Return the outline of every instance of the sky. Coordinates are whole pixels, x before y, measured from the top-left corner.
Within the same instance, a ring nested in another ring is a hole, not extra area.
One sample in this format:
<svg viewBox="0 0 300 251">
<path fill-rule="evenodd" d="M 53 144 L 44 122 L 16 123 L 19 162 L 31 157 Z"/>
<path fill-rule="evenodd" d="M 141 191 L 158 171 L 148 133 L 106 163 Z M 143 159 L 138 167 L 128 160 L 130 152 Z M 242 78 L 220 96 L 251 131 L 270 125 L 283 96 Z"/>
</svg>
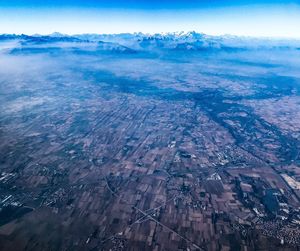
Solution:
<svg viewBox="0 0 300 251">
<path fill-rule="evenodd" d="M 184 0 L 102 0 L 0 0 L 0 33 L 33 34 L 49 34 L 53 32 L 59 32 L 67 34 L 96 33 L 115 33 L 138 32 L 151 33 L 185 31 L 192 31 L 201 32 L 212 35 L 221 35 L 226 34 L 246 36 L 265 37 L 300 38 L 300 0 L 283 1 L 277 0 L 196 0 L 190 1 Z"/>
</svg>

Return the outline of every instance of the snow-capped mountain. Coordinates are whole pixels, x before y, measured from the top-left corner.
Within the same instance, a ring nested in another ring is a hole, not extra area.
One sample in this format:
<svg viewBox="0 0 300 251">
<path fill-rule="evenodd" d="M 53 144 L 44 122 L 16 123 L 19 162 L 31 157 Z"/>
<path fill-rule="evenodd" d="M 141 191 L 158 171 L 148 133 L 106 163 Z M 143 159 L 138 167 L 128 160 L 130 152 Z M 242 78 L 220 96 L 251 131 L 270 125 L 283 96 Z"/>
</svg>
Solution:
<svg viewBox="0 0 300 251">
<path fill-rule="evenodd" d="M 192 51 L 197 52 L 221 50 L 232 51 L 244 49 L 242 50 L 277 48 L 300 48 L 300 40 L 274 39 L 262 39 L 247 37 L 239 37 L 230 35 L 218 36 L 212 36 L 192 31 L 190 32 L 176 32 L 151 34 L 137 33 L 107 34 L 90 34 L 68 35 L 55 32 L 48 35 L 24 35 L 6 34 L 0 35 L 0 41 L 14 41 L 18 44 L 17 49 L 20 51 L 31 50 L 42 51 L 47 48 L 59 48 L 63 50 L 84 51 L 113 52 L 118 53 L 156 52 L 163 50 L 168 51 Z"/>
<path fill-rule="evenodd" d="M 207 35 L 203 33 L 198 33 L 194 31 L 189 32 L 174 32 L 150 34 L 138 33 L 107 34 L 91 34 L 73 35 L 77 38 L 92 41 L 115 42 L 134 49 L 179 49 L 181 50 L 185 48 L 189 50 L 199 50 L 211 48 L 214 49 L 230 49 L 236 48 L 243 49 L 275 47 L 299 47 L 300 43 L 300 40 L 280 39 L 260 38 L 246 37 L 242 37 L 230 35 L 216 36 Z"/>
</svg>

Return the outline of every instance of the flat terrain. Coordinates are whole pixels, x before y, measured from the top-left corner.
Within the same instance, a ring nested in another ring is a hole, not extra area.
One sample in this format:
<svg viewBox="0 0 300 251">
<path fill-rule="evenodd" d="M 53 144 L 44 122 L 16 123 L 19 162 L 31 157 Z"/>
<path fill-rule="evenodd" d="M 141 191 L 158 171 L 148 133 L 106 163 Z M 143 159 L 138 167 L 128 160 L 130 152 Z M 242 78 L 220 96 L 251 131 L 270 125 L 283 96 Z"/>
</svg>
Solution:
<svg viewBox="0 0 300 251">
<path fill-rule="evenodd" d="M 213 250 L 299 250 L 300 238 L 300 49 L 295 47 L 229 48 L 187 48 L 180 44 L 173 48 L 152 45 L 155 38 L 131 41 L 134 46 L 125 46 L 111 42 L 88 42 L 68 38 L 49 43 L 48 38 L 8 37 L 0 41 L 0 250 Z"/>
</svg>

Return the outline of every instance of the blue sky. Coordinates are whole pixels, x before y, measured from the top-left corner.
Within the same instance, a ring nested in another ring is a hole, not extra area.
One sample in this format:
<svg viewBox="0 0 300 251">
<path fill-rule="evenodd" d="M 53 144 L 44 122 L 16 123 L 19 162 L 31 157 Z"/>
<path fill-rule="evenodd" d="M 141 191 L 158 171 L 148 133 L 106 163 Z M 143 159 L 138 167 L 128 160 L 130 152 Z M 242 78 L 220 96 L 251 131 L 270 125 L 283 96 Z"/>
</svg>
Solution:
<svg viewBox="0 0 300 251">
<path fill-rule="evenodd" d="M 214 35 L 227 34 L 272 37 L 293 37 L 300 38 L 300 1 L 258 0 L 230 0 L 196 0 L 192 1 L 174 0 L 147 0 L 116 0 L 60 0 L 0 0 L 0 33 L 19 33 L 32 34 L 37 33 L 48 34 L 56 31 L 69 34 L 86 33 L 111 33 L 134 32 L 144 32 L 151 33 L 160 32 L 189 31 L 193 30 Z"/>
<path fill-rule="evenodd" d="M 197 8 L 231 6 L 237 6 L 255 4 L 290 4 L 300 2 L 298 1 L 266 0 L 199 0 L 194 0 L 190 1 L 184 0 L 0 0 L 1 6 L 22 7 L 31 7 L 35 8 L 42 7 L 53 7 L 57 8 L 66 7 L 82 7 L 113 8 L 136 9 L 144 9 L 148 10 L 155 9 L 186 9 Z"/>
</svg>

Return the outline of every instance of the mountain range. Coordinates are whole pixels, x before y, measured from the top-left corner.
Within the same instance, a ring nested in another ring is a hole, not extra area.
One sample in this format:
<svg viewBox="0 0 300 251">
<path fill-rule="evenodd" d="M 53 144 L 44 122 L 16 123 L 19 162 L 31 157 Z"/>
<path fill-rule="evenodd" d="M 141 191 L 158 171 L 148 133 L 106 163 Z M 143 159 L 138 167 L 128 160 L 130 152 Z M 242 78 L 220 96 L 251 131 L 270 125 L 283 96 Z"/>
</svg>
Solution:
<svg viewBox="0 0 300 251">
<path fill-rule="evenodd" d="M 91 50 L 91 48 L 97 51 L 105 52 L 105 51 L 121 53 L 133 53 L 158 50 L 179 51 L 193 51 L 232 50 L 243 50 L 277 48 L 294 48 L 300 49 L 300 40 L 278 39 L 263 38 L 241 37 L 228 35 L 220 36 L 212 36 L 192 31 L 193 32 L 179 32 L 151 34 L 137 33 L 107 34 L 89 34 L 67 35 L 56 32 L 48 35 L 41 35 L 37 34 L 31 35 L 26 35 L 4 34 L 0 35 L 0 43 L 11 41 L 17 42 L 13 52 L 20 51 L 25 51 L 29 49 L 35 49 L 41 51 L 46 48 L 54 48 L 78 50 Z"/>
</svg>

